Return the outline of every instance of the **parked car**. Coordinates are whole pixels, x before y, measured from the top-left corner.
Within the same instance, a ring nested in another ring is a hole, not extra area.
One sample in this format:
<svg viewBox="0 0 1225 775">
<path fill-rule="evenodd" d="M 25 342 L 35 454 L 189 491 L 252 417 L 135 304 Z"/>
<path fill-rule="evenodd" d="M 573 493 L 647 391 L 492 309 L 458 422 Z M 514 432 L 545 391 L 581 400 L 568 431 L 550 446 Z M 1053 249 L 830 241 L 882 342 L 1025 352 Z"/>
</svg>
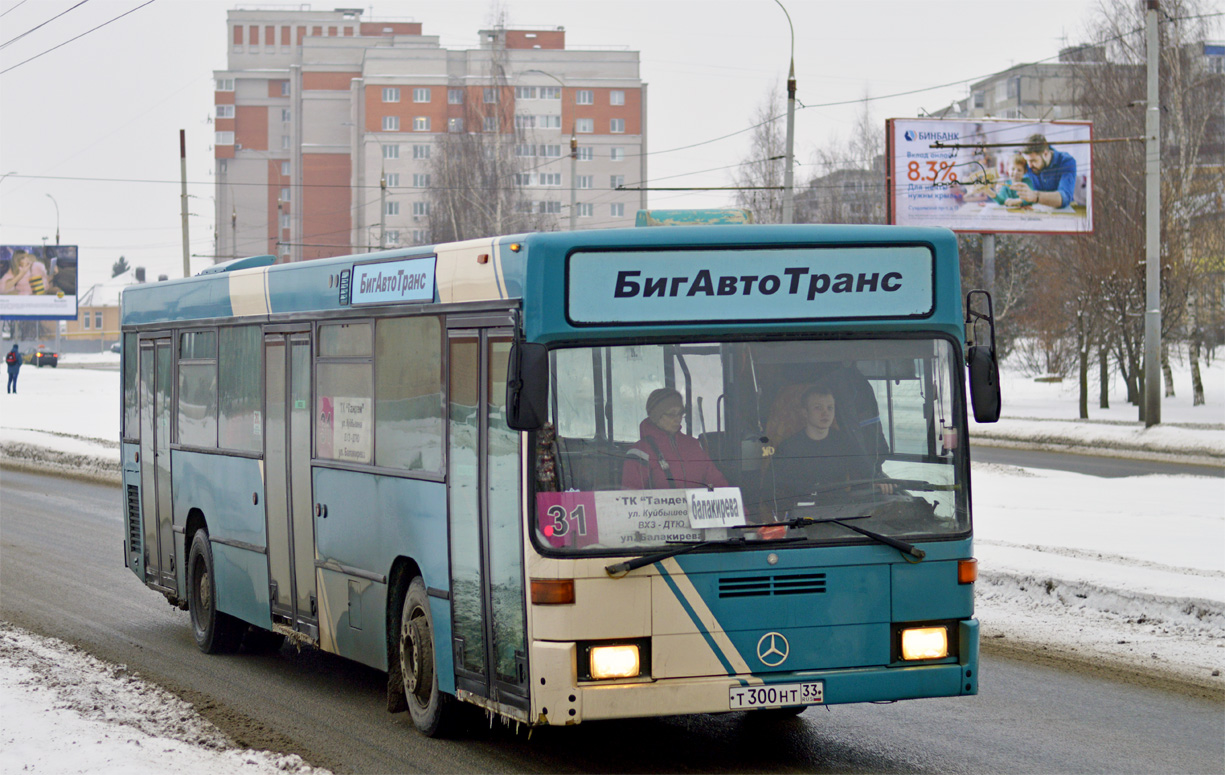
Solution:
<svg viewBox="0 0 1225 775">
<path fill-rule="evenodd" d="M 110 346 L 110 351 L 113 353 L 121 353 L 121 342 L 116 342 Z"/>
</svg>

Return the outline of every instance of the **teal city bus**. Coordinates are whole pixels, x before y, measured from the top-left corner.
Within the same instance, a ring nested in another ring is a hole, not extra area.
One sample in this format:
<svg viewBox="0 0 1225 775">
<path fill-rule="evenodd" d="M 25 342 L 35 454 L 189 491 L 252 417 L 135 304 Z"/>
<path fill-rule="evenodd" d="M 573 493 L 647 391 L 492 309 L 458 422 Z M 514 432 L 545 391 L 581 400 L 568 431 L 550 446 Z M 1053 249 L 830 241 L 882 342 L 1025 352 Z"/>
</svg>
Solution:
<svg viewBox="0 0 1225 775">
<path fill-rule="evenodd" d="M 1000 407 L 988 297 L 972 305 L 969 330 L 990 332 L 967 348 L 955 236 L 946 230 L 895 227 L 715 225 L 528 234 L 283 264 L 269 256 L 235 260 L 186 279 L 130 287 L 122 297 L 122 440 L 126 563 L 143 583 L 189 613 L 197 644 L 208 653 L 279 646 L 287 639 L 387 671 L 389 710 L 405 711 L 424 734 L 442 734 L 465 702 L 524 725 L 566 725 L 599 719 L 736 711 L 785 715 L 816 705 L 976 694 L 978 683 L 978 628 L 975 613 L 965 369 L 977 419 L 994 421 Z"/>
</svg>

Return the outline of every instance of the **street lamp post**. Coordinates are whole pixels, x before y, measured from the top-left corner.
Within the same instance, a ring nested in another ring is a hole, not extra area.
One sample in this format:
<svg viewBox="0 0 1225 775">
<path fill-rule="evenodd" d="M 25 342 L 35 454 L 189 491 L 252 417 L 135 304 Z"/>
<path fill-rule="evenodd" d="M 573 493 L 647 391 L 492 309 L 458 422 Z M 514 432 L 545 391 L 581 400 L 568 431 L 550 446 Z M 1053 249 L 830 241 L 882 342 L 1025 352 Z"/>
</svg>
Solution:
<svg viewBox="0 0 1225 775">
<path fill-rule="evenodd" d="M 782 222 L 787 224 L 794 223 L 794 189 L 793 182 L 795 107 L 797 87 L 796 83 L 794 59 L 794 26 L 787 10 L 780 0 L 775 0 L 786 16 L 789 25 L 791 38 L 791 54 L 788 81 L 787 83 L 788 95 L 784 181 Z"/>
<path fill-rule="evenodd" d="M 56 225 L 55 242 L 56 246 L 60 246 L 60 230 L 59 225 L 60 217 L 57 200 L 49 193 L 45 195 L 51 199 L 55 206 L 56 214 Z"/>
<path fill-rule="evenodd" d="M 569 231 L 575 231 L 577 227 L 577 214 L 576 191 L 577 182 L 576 173 L 577 151 L 576 119 L 572 114 L 570 145 L 570 198 Z M 527 69 L 523 73 L 537 73 L 555 80 L 562 90 L 563 101 L 565 84 L 561 78 L 545 71 L 537 69 Z"/>
</svg>

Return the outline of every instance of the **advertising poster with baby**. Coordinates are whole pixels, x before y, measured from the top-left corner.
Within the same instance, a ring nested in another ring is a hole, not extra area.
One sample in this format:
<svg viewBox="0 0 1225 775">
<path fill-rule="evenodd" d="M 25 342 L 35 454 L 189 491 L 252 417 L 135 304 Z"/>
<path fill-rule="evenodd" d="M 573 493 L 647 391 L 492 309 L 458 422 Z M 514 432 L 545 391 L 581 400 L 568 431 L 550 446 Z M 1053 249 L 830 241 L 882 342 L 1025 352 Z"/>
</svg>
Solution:
<svg viewBox="0 0 1225 775">
<path fill-rule="evenodd" d="M 887 122 L 888 190 L 890 224 L 913 226 L 939 226 L 962 232 L 985 233 L 1019 232 L 1040 233 L 1083 233 L 1092 231 L 1092 124 L 1088 122 L 993 120 L 892 119 Z"/>
<path fill-rule="evenodd" d="M 77 318 L 78 246 L 0 245 L 0 318 L 43 319 L 73 319 Z"/>
</svg>

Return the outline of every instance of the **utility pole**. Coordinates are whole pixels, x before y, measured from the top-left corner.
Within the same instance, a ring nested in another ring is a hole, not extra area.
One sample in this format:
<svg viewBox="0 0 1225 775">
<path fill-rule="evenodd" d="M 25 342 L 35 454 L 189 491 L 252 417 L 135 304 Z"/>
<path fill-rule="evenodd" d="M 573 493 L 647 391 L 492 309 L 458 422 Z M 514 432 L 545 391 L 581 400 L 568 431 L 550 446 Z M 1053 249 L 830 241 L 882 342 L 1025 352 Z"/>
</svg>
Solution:
<svg viewBox="0 0 1225 775">
<path fill-rule="evenodd" d="M 1142 418 L 1148 428 L 1161 422 L 1161 366 L 1160 362 L 1161 340 L 1160 278 L 1161 262 L 1161 205 L 1160 182 L 1161 160 L 1160 137 L 1159 40 L 1159 0 L 1147 0 L 1146 21 L 1147 94 L 1145 135 L 1146 139 L 1146 295 L 1144 361 L 1145 367 Z"/>
<path fill-rule="evenodd" d="M 190 277 L 190 260 L 188 214 L 187 177 L 185 130 L 181 129 L 180 134 L 181 197 L 182 247 L 183 267 L 184 277 Z"/>
<path fill-rule="evenodd" d="M 573 232 L 577 227 L 577 215 L 576 192 L 577 181 L 576 176 L 577 148 L 578 150 L 577 138 L 572 123 L 572 132 L 570 140 L 570 203 L 569 230 Z"/>
<path fill-rule="evenodd" d="M 794 28 L 789 14 L 780 0 L 775 0 L 786 16 L 789 25 L 791 36 L 791 56 L 787 86 L 788 96 L 785 161 L 782 222 L 788 224 L 794 223 L 794 187 L 793 183 L 794 167 L 794 142 L 796 93 L 797 89 L 794 60 Z"/>
<path fill-rule="evenodd" d="M 231 258 L 238 258 L 237 247 L 237 225 L 236 206 L 232 204 L 231 225 Z"/>
<path fill-rule="evenodd" d="M 384 169 L 380 175 L 380 230 L 379 247 L 383 250 L 386 246 L 385 230 L 386 210 L 386 197 L 387 193 L 386 174 Z"/>
</svg>

